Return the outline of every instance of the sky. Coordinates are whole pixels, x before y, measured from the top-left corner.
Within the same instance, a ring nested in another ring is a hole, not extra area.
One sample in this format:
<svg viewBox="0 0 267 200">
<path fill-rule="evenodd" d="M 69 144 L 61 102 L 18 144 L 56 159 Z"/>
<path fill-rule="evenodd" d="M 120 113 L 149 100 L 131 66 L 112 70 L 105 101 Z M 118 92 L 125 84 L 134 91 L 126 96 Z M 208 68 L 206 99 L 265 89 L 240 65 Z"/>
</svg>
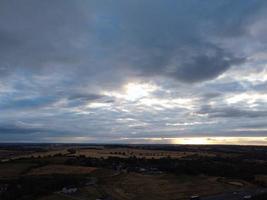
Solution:
<svg viewBox="0 0 267 200">
<path fill-rule="evenodd" d="M 105 143 L 135 143 L 208 144 L 252 144 L 267 145 L 267 1 L 261 0 L 112 0 L 0 0 L 0 142 L 64 142 Z"/>
</svg>

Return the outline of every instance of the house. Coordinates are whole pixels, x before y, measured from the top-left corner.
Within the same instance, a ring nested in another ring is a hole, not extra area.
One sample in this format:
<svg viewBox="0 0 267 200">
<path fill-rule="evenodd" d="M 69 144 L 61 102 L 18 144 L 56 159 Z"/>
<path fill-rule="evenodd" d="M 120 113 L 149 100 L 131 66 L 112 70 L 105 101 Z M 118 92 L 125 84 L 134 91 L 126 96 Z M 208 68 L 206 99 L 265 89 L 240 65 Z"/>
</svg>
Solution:
<svg viewBox="0 0 267 200">
<path fill-rule="evenodd" d="M 190 200 L 200 200 L 200 197 L 197 195 L 192 195 L 190 198 Z"/>
<path fill-rule="evenodd" d="M 145 172 L 148 171 L 144 168 L 139 168 L 139 172 Z"/>
<path fill-rule="evenodd" d="M 3 184 L 1 185 L 0 186 L 0 194 L 6 191 L 8 187 L 8 185 L 7 184 Z"/>
<path fill-rule="evenodd" d="M 98 179 L 95 177 L 90 177 L 92 178 L 88 178 L 86 184 L 84 185 L 89 186 L 93 186 L 97 185 L 97 183 Z"/>
<path fill-rule="evenodd" d="M 62 189 L 62 193 L 67 194 L 72 194 L 76 192 L 77 192 L 78 189 L 74 187 L 65 187 L 63 188 Z"/>
<path fill-rule="evenodd" d="M 114 199 L 110 196 L 107 196 L 103 198 L 98 198 L 95 200 L 110 200 Z"/>
</svg>

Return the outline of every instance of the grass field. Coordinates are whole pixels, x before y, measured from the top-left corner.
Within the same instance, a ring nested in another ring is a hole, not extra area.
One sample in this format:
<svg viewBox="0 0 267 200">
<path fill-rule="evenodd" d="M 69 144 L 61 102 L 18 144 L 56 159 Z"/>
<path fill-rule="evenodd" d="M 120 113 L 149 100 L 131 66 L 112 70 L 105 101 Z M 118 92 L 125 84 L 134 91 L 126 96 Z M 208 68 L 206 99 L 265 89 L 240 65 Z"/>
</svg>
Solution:
<svg viewBox="0 0 267 200">
<path fill-rule="evenodd" d="M 205 196 L 219 193 L 231 190 L 240 188 L 240 186 L 229 184 L 223 181 L 218 181 L 218 177 L 198 176 L 178 176 L 166 174 L 160 175 L 148 175 L 133 173 L 127 174 L 122 174 L 118 176 L 111 177 L 110 179 L 107 179 L 104 187 L 107 193 L 119 200 L 148 200 L 146 199 L 162 200 L 169 199 L 167 200 L 188 199 L 192 195 L 196 195 Z M 247 183 L 242 187 L 251 187 L 251 185 Z"/>
<path fill-rule="evenodd" d="M 88 186 L 80 188 L 79 187 L 78 191 L 73 194 L 64 194 L 59 191 L 57 192 L 53 192 L 55 193 L 38 199 L 39 200 L 91 200 L 102 199 L 100 198 L 104 196 L 104 194 L 101 188 L 99 186 L 98 188 L 93 186 Z"/>
<path fill-rule="evenodd" d="M 262 184 L 262 185 L 267 186 L 267 175 L 256 175 L 255 177 L 255 181 L 256 181 Z"/>
<path fill-rule="evenodd" d="M 87 186 L 79 188 L 78 192 L 72 195 L 66 196 L 58 194 L 54 194 L 50 196 L 44 197 L 37 200 L 58 200 L 83 199 L 94 200 L 104 195 L 108 195 L 117 200 L 145 200 L 149 199 L 158 200 L 188 200 L 191 195 L 195 195 L 206 196 L 225 192 L 231 190 L 236 190 L 242 188 L 252 188 L 254 186 L 244 181 L 228 179 L 216 177 L 204 176 L 194 176 L 182 175 L 178 176 L 170 174 L 151 175 L 136 173 L 122 173 L 115 176 L 113 171 L 102 171 L 102 169 L 97 169 L 92 174 L 99 177 L 102 183 L 95 186 Z M 233 184 L 231 182 L 242 183 L 242 186 L 238 184 Z"/>
<path fill-rule="evenodd" d="M 6 155 L 4 157 L 4 150 L 0 150 L 0 158 L 2 162 L 6 162 L 10 161 L 15 160 L 26 158 L 42 158 L 54 156 L 59 154 L 63 155 L 67 155 L 68 153 L 67 149 L 60 149 L 58 150 L 52 150 L 41 152 L 13 152 L 5 151 L 5 155 L 6 154 L 10 153 L 9 154 L 8 158 Z M 2 153 L 2 158 L 1 156 Z"/>
<path fill-rule="evenodd" d="M 71 166 L 61 165 L 48 165 L 41 167 L 32 169 L 27 175 L 41 175 L 58 174 L 88 174 L 97 169 L 93 167 Z"/>
<path fill-rule="evenodd" d="M 60 195 L 56 194 L 51 195 L 47 196 L 37 199 L 40 200 L 72 200 L 73 198 Z"/>
</svg>

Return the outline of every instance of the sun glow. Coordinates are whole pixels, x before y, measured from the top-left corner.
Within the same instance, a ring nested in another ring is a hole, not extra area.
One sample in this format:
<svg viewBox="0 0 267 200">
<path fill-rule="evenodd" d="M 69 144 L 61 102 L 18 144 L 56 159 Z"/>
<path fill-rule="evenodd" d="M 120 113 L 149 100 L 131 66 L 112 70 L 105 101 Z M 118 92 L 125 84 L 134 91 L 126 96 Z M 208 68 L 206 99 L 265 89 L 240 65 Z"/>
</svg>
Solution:
<svg viewBox="0 0 267 200">
<path fill-rule="evenodd" d="M 267 137 L 189 137 L 187 138 L 172 138 L 171 141 L 172 144 L 204 144 L 202 145 L 209 144 L 220 144 L 246 145 L 267 145 Z"/>
<path fill-rule="evenodd" d="M 129 101 L 134 101 L 138 100 L 142 98 L 149 97 L 151 94 L 152 93 L 158 89 L 159 88 L 155 85 L 146 83 L 136 83 L 133 82 L 126 84 L 122 89 L 121 91 L 107 91 L 103 92 L 104 95 L 111 96 L 119 99 L 123 99 Z"/>
<path fill-rule="evenodd" d="M 207 139 L 209 138 L 198 137 L 194 137 L 196 138 L 176 138 L 172 140 L 172 143 L 177 144 L 210 144 L 209 140 Z"/>
<path fill-rule="evenodd" d="M 155 85 L 145 84 L 132 83 L 128 83 L 125 87 L 126 95 L 126 99 L 129 100 L 134 101 L 143 97 L 150 96 L 148 95 L 153 92 L 158 88 Z"/>
</svg>

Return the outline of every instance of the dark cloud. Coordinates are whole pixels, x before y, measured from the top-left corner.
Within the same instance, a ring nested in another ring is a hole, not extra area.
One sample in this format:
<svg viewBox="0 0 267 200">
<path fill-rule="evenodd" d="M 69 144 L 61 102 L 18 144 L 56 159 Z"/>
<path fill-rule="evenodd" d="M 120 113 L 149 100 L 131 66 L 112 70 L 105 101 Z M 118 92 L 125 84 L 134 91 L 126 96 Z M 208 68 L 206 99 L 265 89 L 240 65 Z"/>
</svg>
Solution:
<svg viewBox="0 0 267 200">
<path fill-rule="evenodd" d="M 226 1 L 222 3 L 211 1 L 206 2 L 184 1 L 175 2 L 171 1 L 144 1 L 126 2 L 122 1 L 102 3 L 94 1 L 85 2 L 81 1 L 30 1 L 26 4 L 18 1 L 1 1 L 0 33 L 1 49 L 1 65 L 13 68 L 36 70 L 44 67 L 52 69 L 64 65 L 63 70 L 69 70 L 79 74 L 84 80 L 96 79 L 107 79 L 103 71 L 110 71 L 118 74 L 123 67 L 125 71 L 134 71 L 138 74 L 147 76 L 154 75 L 169 76 L 181 81 L 190 82 L 197 82 L 212 79 L 224 72 L 233 65 L 237 65 L 245 61 L 244 58 L 238 56 L 229 49 L 224 49 L 209 39 L 216 36 L 220 33 L 222 37 L 231 37 L 237 35 L 245 35 L 247 22 L 261 6 L 262 1 L 245 1 L 241 3 Z M 226 17 L 225 13 L 231 14 L 231 20 Z M 107 64 L 103 60 L 107 61 L 109 66 L 104 66 Z M 223 14 L 220 9 L 224 9 Z"/>
<path fill-rule="evenodd" d="M 105 95 L 93 94 L 75 93 L 70 96 L 68 96 L 68 105 L 66 106 L 72 107 L 81 106 L 87 104 L 91 102 L 97 101 L 112 102 L 112 100 L 105 100 Z"/>
<path fill-rule="evenodd" d="M 4 110 L 7 109 L 36 109 L 42 107 L 47 106 L 57 101 L 57 99 L 53 96 L 42 97 L 44 96 L 40 97 L 36 97 L 23 99 L 14 100 L 8 99 L 5 101 L 0 103 L 0 109 Z"/>
<path fill-rule="evenodd" d="M 232 81 L 229 81 L 225 83 L 224 82 L 215 84 L 215 85 L 208 86 L 208 89 L 217 91 L 218 92 L 224 93 L 231 92 L 245 92 L 246 90 L 246 89 L 240 82 L 234 81 L 230 80 Z"/>
<path fill-rule="evenodd" d="M 10 34 L 8 31 L 2 30 L 0 28 L 0 40 L 2 51 L 9 51 L 7 50 L 11 49 L 15 47 L 18 47 L 23 41 L 18 40 L 19 36 L 12 32 Z"/>
<path fill-rule="evenodd" d="M 43 129 L 31 128 L 21 127 L 14 125 L 9 125 L 11 124 L 3 125 L 4 124 L 0 125 L 0 134 L 6 135 L 13 134 L 23 134 L 21 135 L 36 133 L 44 132 L 44 130 Z"/>
<path fill-rule="evenodd" d="M 263 128 L 267 130 L 267 126 L 266 122 L 252 122 L 248 123 L 242 126 L 242 128 L 246 128 L 244 129 L 248 128 L 261 129 Z"/>
<path fill-rule="evenodd" d="M 267 90 L 267 81 L 265 81 L 265 82 L 251 86 L 253 90 L 259 91 L 262 92 L 266 92 Z"/>
<path fill-rule="evenodd" d="M 67 97 L 71 100 L 75 100 L 77 99 L 81 100 L 79 99 L 90 101 L 100 99 L 104 97 L 104 95 L 94 94 L 90 94 L 78 93 L 76 94 L 72 94 L 74 95 Z"/>
<path fill-rule="evenodd" d="M 205 93 L 203 96 L 203 97 L 205 100 L 209 99 L 207 100 L 211 99 L 216 98 L 221 96 L 222 94 L 218 92 L 207 92 L 209 93 Z"/>
<path fill-rule="evenodd" d="M 199 112 L 197 113 L 202 114 L 208 114 L 209 117 L 214 118 L 218 118 L 216 117 L 223 118 L 252 118 L 267 117 L 267 111 L 265 110 L 239 109 L 241 108 L 229 107 L 227 106 L 219 108 L 213 108 L 210 106 L 203 106 Z"/>
<path fill-rule="evenodd" d="M 215 78 L 230 68 L 231 66 L 240 64 L 244 62 L 246 60 L 243 58 L 236 58 L 232 56 L 227 56 L 227 54 L 220 50 L 215 50 L 217 51 L 210 53 L 213 55 L 209 55 L 207 51 L 204 55 L 203 53 L 199 55 L 193 57 L 184 63 L 181 63 L 173 72 L 169 73 L 171 77 L 172 76 L 180 80 L 187 82 L 195 82 L 207 80 Z M 203 50 L 199 50 L 200 53 Z"/>
</svg>

